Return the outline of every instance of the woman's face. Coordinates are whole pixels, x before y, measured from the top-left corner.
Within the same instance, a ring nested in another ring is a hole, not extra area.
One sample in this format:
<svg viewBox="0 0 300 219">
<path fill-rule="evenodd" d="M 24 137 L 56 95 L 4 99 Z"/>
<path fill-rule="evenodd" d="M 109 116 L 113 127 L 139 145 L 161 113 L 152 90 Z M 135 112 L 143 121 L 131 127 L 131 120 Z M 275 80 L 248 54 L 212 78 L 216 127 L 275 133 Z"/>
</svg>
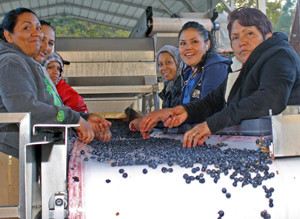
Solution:
<svg viewBox="0 0 300 219">
<path fill-rule="evenodd" d="M 47 70 L 48 73 L 52 81 L 55 85 L 57 84 L 59 79 L 61 76 L 61 66 L 59 62 L 54 61 L 54 62 L 49 63 L 46 70 Z"/>
<path fill-rule="evenodd" d="M 240 62 L 245 63 L 248 58 L 254 49 L 265 40 L 262 34 L 257 28 L 256 26 L 243 26 L 239 24 L 237 20 L 236 19 L 233 23 L 230 37 L 231 43 L 232 48 L 235 55 Z M 273 34 L 267 34 L 266 38 L 268 38 Z"/>
<path fill-rule="evenodd" d="M 179 38 L 179 51 L 182 59 L 184 63 L 193 68 L 195 68 L 201 60 L 203 56 L 206 52 L 208 49 L 210 45 L 210 40 L 206 43 L 205 43 L 203 38 L 202 37 L 198 32 L 198 31 L 192 28 L 188 28 L 182 32 Z"/>
<path fill-rule="evenodd" d="M 17 17 L 17 21 L 12 33 L 6 30 L 4 33 L 6 39 L 9 43 L 13 43 L 20 47 L 24 53 L 31 57 L 32 57 L 38 53 L 41 45 L 43 34 L 41 30 L 41 26 L 39 20 L 34 14 L 26 12 L 21 14 Z"/>
<path fill-rule="evenodd" d="M 42 43 L 40 49 L 38 53 L 34 58 L 36 61 L 41 63 L 52 51 L 54 46 L 55 40 L 55 34 L 53 29 L 47 25 L 42 25 L 41 28 L 42 32 L 44 36 L 43 35 Z"/>
<path fill-rule="evenodd" d="M 177 69 L 176 63 L 172 55 L 171 55 L 167 52 L 161 52 L 158 58 L 158 68 L 160 73 L 165 79 L 169 81 L 174 79 L 176 75 Z"/>
</svg>

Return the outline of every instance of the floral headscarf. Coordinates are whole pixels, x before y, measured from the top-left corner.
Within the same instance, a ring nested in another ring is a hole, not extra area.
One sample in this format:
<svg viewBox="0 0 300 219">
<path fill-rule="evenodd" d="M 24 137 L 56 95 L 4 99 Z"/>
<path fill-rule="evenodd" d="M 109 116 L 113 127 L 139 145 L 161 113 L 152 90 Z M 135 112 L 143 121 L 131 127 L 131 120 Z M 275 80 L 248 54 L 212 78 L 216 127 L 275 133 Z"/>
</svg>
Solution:
<svg viewBox="0 0 300 219">
<path fill-rule="evenodd" d="M 57 83 L 61 80 L 63 72 L 63 61 L 61 57 L 56 53 L 50 53 L 48 57 L 44 60 L 42 64 L 43 64 L 43 65 L 47 70 L 48 65 L 52 62 L 58 62 L 60 65 L 61 69 L 60 76 L 57 82 Z"/>
</svg>

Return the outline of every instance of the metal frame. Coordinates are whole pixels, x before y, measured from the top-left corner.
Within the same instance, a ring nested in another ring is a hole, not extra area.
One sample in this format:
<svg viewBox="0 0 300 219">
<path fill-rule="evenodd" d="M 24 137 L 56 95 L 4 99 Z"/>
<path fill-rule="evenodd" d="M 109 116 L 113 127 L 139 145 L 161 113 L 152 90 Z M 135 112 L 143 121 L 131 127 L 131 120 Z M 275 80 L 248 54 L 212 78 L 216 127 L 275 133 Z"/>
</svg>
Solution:
<svg viewBox="0 0 300 219">
<path fill-rule="evenodd" d="M 31 141 L 30 122 L 31 124 L 30 117 L 30 113 L 0 113 L 0 123 L 19 123 L 19 206 L 15 207 L 0 207 L 0 218 L 5 217 L 3 218 L 11 217 L 30 218 L 26 216 L 31 214 L 29 207 L 29 203 L 25 196 L 26 188 L 28 185 L 25 180 L 25 165 L 24 167 L 25 159 L 25 154 L 23 153 L 25 146 Z"/>
</svg>

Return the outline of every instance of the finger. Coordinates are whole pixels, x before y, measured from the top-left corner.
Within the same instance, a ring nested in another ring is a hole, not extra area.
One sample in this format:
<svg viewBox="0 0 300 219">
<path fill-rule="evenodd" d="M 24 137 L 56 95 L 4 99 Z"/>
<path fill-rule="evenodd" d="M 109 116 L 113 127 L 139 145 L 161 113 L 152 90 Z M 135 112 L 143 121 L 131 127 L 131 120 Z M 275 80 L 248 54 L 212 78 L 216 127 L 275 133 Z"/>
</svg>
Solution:
<svg viewBox="0 0 300 219">
<path fill-rule="evenodd" d="M 199 147 L 200 146 L 204 144 L 207 138 L 207 136 L 203 136 L 203 138 L 202 136 L 198 142 Z"/>
<path fill-rule="evenodd" d="M 185 133 L 183 141 L 183 147 L 187 147 L 189 139 L 189 134 L 187 133 Z"/>
<path fill-rule="evenodd" d="M 177 118 L 177 116 L 174 116 L 171 121 L 168 127 L 171 128 L 173 128 L 175 126 Z"/>
<path fill-rule="evenodd" d="M 146 126 L 144 130 L 144 132 L 150 132 L 151 131 L 154 126 L 155 128 L 156 123 L 155 125 L 155 121 L 154 123 L 151 119 L 146 125 Z"/>
<path fill-rule="evenodd" d="M 108 121 L 104 119 L 105 120 L 101 123 L 103 127 L 105 130 L 109 129 L 109 128 L 111 125 L 112 124 Z"/>
<path fill-rule="evenodd" d="M 165 127 L 169 127 L 170 124 L 172 120 L 172 118 L 169 118 L 164 121 L 164 125 Z"/>
<path fill-rule="evenodd" d="M 194 132 L 193 134 L 195 137 L 194 136 L 193 147 L 194 147 L 198 145 L 199 141 L 203 139 L 203 136 L 199 133 Z"/>
<path fill-rule="evenodd" d="M 161 119 L 162 122 L 164 122 L 170 118 L 172 118 L 172 115 L 170 111 L 164 115 L 162 115 L 160 119 Z"/>
<path fill-rule="evenodd" d="M 186 147 L 191 148 L 193 143 L 194 138 L 193 135 L 189 135 L 188 146 Z"/>
<path fill-rule="evenodd" d="M 134 126 L 132 121 L 131 123 L 130 121 L 129 126 L 130 131 L 135 131 Z"/>
<path fill-rule="evenodd" d="M 97 126 L 98 130 L 96 131 L 105 132 L 106 128 L 103 123 L 101 123 L 97 124 Z"/>
</svg>

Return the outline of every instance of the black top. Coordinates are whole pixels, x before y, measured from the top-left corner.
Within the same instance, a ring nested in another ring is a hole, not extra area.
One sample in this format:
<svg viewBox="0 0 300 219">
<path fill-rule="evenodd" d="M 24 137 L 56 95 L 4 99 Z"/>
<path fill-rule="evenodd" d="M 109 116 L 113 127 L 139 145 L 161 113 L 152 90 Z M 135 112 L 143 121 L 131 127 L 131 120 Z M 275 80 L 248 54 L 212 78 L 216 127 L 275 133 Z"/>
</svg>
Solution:
<svg viewBox="0 0 300 219">
<path fill-rule="evenodd" d="M 242 69 L 239 76 L 231 89 L 228 99 L 227 105 L 224 99 L 227 79 L 216 89 L 203 99 L 198 101 L 183 105 L 188 113 L 188 118 L 187 122 L 192 123 L 198 123 L 206 120 L 209 128 L 212 133 L 226 127 L 239 124 L 242 120 L 258 118 L 269 114 L 269 109 L 272 109 L 273 114 L 277 114 L 283 111 L 287 105 L 300 105 L 300 61 L 298 56 L 292 47 L 288 44 L 288 37 L 283 33 L 277 32 L 271 37 L 256 47 L 247 60 Z"/>
<path fill-rule="evenodd" d="M 168 81 L 165 81 L 164 85 L 164 89 L 159 93 L 159 97 L 161 98 L 163 102 L 162 104 L 162 108 L 171 108 L 176 106 L 180 104 L 181 91 L 182 87 L 182 78 L 180 74 L 175 81 L 173 86 L 169 92 L 166 92 L 166 88 Z"/>
</svg>

